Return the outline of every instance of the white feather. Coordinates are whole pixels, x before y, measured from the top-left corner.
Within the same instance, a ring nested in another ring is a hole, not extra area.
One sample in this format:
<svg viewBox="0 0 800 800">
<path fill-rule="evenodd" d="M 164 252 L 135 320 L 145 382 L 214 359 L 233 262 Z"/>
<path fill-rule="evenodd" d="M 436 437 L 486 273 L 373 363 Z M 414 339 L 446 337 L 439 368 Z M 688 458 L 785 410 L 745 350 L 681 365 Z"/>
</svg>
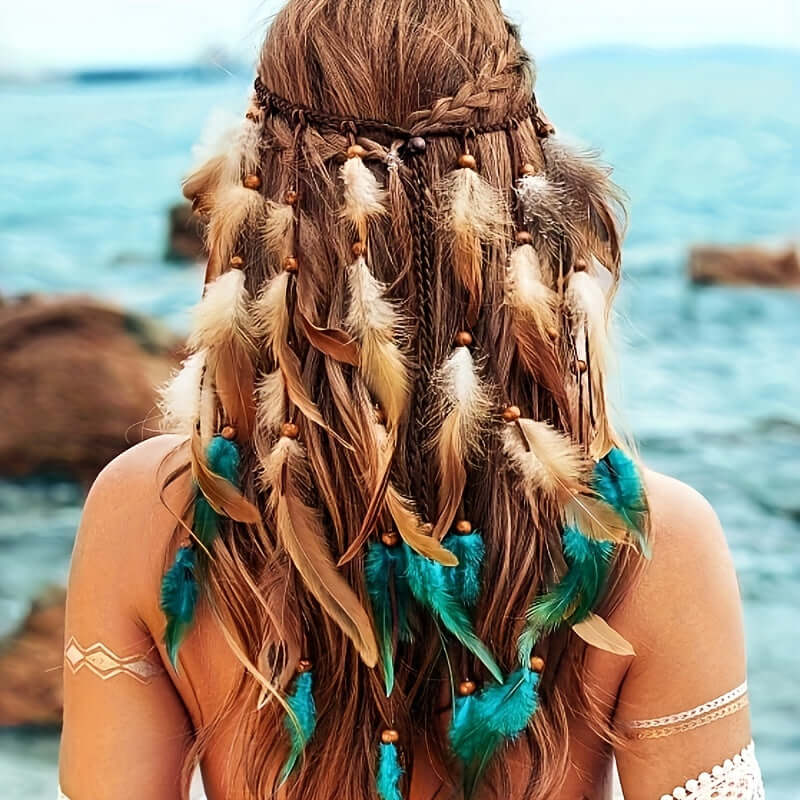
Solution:
<svg viewBox="0 0 800 800">
<path fill-rule="evenodd" d="M 563 210 L 564 194 L 562 189 L 549 181 L 544 174 L 525 175 L 517 181 L 516 192 L 522 206 L 524 219 L 526 224 L 535 223 L 540 231 L 545 234 L 558 227 L 563 227 Z"/>
<path fill-rule="evenodd" d="M 386 213 L 385 201 L 386 197 L 386 192 L 379 184 L 373 173 L 363 162 L 361 158 L 355 157 L 346 159 L 340 170 L 340 175 L 344 185 L 344 206 L 342 214 L 356 229 L 361 237 L 365 238 L 366 223 L 369 218 Z"/>
<path fill-rule="evenodd" d="M 242 270 L 233 269 L 226 272 L 206 287 L 205 295 L 194 311 L 192 331 L 189 338 L 189 346 L 195 350 L 218 346 L 233 335 L 244 335 L 247 339 L 248 317 L 248 296 L 245 286 L 245 276 Z"/>
<path fill-rule="evenodd" d="M 273 277 L 262 289 L 252 307 L 255 328 L 257 332 L 265 341 L 266 346 L 274 353 L 275 343 L 285 341 L 288 334 L 289 318 L 286 309 L 286 297 L 289 275 L 286 271 L 282 271 Z"/>
<path fill-rule="evenodd" d="M 606 297 L 597 281 L 586 270 L 572 273 L 569 280 L 566 293 L 566 301 L 573 320 L 576 343 L 582 347 L 584 336 L 588 335 L 591 361 L 593 370 L 604 371 L 607 361 L 607 326 Z"/>
<path fill-rule="evenodd" d="M 467 347 L 457 347 L 443 364 L 438 379 L 441 389 L 442 398 L 445 403 L 452 404 L 451 414 L 455 414 L 456 428 L 464 458 L 480 443 L 480 435 L 487 423 L 492 401 L 488 391 L 477 373 L 472 355 Z"/>
<path fill-rule="evenodd" d="M 507 206 L 502 195 L 474 170 L 465 168 L 454 170 L 444 180 L 443 210 L 451 228 L 456 235 L 476 236 L 483 242 L 492 242 L 503 238 L 509 221 Z"/>
<path fill-rule="evenodd" d="M 226 269 L 245 223 L 258 227 L 263 224 L 263 218 L 266 211 L 266 205 L 261 193 L 247 188 L 237 183 L 219 189 L 214 195 L 211 203 L 207 237 L 210 247 L 210 259 L 218 273 Z"/>
<path fill-rule="evenodd" d="M 162 414 L 161 427 L 164 431 L 186 435 L 190 435 L 200 416 L 200 396 L 201 380 L 206 357 L 205 349 L 192 354 L 183 361 L 180 369 L 174 372 L 173 376 L 160 390 L 159 408 Z"/>
<path fill-rule="evenodd" d="M 292 253 L 293 245 L 292 238 L 294 218 L 294 209 L 289 204 L 280 204 L 273 201 L 267 201 L 266 210 L 261 232 L 265 245 L 272 254 L 281 259 L 294 254 Z"/>
<path fill-rule="evenodd" d="M 535 249 L 530 245 L 523 245 L 513 249 L 509 262 L 507 293 L 507 299 L 515 312 L 535 323 L 543 335 L 547 335 L 548 330 L 557 328 L 556 312 L 558 299 L 556 293 L 543 282 L 541 267 Z"/>
</svg>

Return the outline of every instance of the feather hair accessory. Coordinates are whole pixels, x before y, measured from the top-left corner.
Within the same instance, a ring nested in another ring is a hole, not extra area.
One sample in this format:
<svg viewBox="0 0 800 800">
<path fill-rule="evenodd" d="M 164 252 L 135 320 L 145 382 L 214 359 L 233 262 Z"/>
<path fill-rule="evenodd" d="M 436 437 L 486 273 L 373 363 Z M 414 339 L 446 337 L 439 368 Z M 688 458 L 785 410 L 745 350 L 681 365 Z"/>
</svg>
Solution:
<svg viewBox="0 0 800 800">
<path fill-rule="evenodd" d="M 206 359 L 206 351 L 202 349 L 188 356 L 166 384 L 159 390 L 159 409 L 161 413 L 161 428 L 165 431 L 186 435 L 190 435 L 200 416 L 201 398 L 201 385 Z"/>
<path fill-rule="evenodd" d="M 450 407 L 438 432 L 436 445 L 439 485 L 439 517 L 434 527 L 433 537 L 441 540 L 450 528 L 461 502 L 467 476 L 466 466 L 479 450 L 492 404 L 490 394 L 478 374 L 469 348 L 466 344 L 456 347 L 440 369 L 439 374 L 435 378 L 443 407 Z"/>
<path fill-rule="evenodd" d="M 444 179 L 443 213 L 453 236 L 452 247 L 452 260 L 454 272 L 468 294 L 467 322 L 472 326 L 477 320 L 483 293 L 483 246 L 495 244 L 505 237 L 508 225 L 508 214 L 506 204 L 500 193 L 481 177 L 476 170 L 475 158 L 467 153 L 460 157 L 457 168 Z"/>
<path fill-rule="evenodd" d="M 378 761 L 376 777 L 376 790 L 380 800 L 403 800 L 403 796 L 399 786 L 404 774 L 399 758 L 397 747 L 394 741 L 382 741 L 379 747 Z M 384 737 L 390 739 L 385 732 Z"/>
<path fill-rule="evenodd" d="M 585 271 L 573 271 L 569 280 L 565 297 L 567 309 L 572 325 L 572 335 L 579 366 L 577 377 L 580 388 L 585 378 L 589 403 L 581 403 L 582 391 L 578 392 L 578 431 L 583 429 L 584 406 L 588 405 L 588 424 L 591 430 L 589 452 L 596 461 L 602 458 L 616 443 L 616 438 L 608 418 L 605 390 L 605 375 L 609 361 L 609 350 L 607 328 L 607 304 L 606 297 L 596 280 Z"/>
<path fill-rule="evenodd" d="M 485 554 L 485 545 L 480 531 L 473 530 L 469 533 L 451 533 L 446 536 L 442 543 L 445 548 L 452 552 L 458 560 L 458 566 L 448 569 L 445 573 L 450 589 L 453 593 L 465 607 L 474 607 L 477 603 L 481 589 L 481 571 Z"/>
<path fill-rule="evenodd" d="M 164 634 L 164 641 L 168 657 L 174 668 L 177 668 L 178 651 L 183 639 L 193 623 L 199 591 L 196 577 L 197 557 L 193 547 L 185 546 L 178 550 L 173 564 L 163 577 L 161 587 L 160 607 L 166 618 L 166 626 Z"/>
<path fill-rule="evenodd" d="M 287 781 L 303 755 L 305 748 L 315 732 L 316 726 L 316 708 L 313 695 L 313 675 L 310 668 L 302 670 L 295 678 L 291 693 L 286 697 L 287 712 L 283 722 L 288 734 L 290 743 L 289 753 L 282 769 L 280 779 L 281 786 Z"/>
<path fill-rule="evenodd" d="M 386 192 L 379 184 L 373 173 L 364 163 L 363 159 L 367 154 L 366 150 L 358 145 L 352 145 L 347 152 L 347 157 L 340 170 L 340 174 L 344 188 L 344 203 L 342 215 L 353 227 L 361 242 L 366 242 L 370 218 L 386 214 Z"/>
<path fill-rule="evenodd" d="M 378 650 L 370 619 L 355 593 L 333 563 L 326 539 L 322 522 L 317 511 L 304 503 L 299 483 L 305 471 L 305 455 L 300 444 L 291 435 L 282 435 L 274 447 L 268 462 L 264 467 L 264 479 L 271 485 L 270 503 L 274 511 L 278 538 L 308 589 L 328 616 L 352 641 L 367 666 L 374 667 L 378 660 Z"/>
</svg>

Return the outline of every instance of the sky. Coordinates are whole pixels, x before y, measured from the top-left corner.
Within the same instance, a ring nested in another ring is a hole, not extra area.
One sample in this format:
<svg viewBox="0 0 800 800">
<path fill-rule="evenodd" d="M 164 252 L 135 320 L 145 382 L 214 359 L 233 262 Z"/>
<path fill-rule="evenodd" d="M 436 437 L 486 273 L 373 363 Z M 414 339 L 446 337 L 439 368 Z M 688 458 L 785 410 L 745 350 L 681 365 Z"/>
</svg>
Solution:
<svg viewBox="0 0 800 800">
<path fill-rule="evenodd" d="M 253 61 L 258 41 L 270 16 L 282 5 L 272 0 L 15 0 L 0 0 L 0 73 L 178 63 L 197 60 L 203 53 L 222 48 L 245 61 Z M 622 44 L 656 47 L 680 47 L 721 43 L 800 48 L 800 0 L 577 0 L 506 0 L 503 7 L 512 19 L 521 23 L 526 46 L 539 58 L 582 47 Z"/>
</svg>

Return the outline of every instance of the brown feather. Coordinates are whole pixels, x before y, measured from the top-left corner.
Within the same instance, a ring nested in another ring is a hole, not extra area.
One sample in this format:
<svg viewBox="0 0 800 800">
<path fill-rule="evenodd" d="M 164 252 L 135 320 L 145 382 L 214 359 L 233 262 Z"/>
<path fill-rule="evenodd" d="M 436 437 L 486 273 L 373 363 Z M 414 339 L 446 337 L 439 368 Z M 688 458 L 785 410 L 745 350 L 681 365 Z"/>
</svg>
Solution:
<svg viewBox="0 0 800 800">
<path fill-rule="evenodd" d="M 337 361 L 358 367 L 360 360 L 360 348 L 358 342 L 344 330 L 333 328 L 323 328 L 315 325 L 301 312 L 298 316 L 303 333 L 314 348 Z"/>
<path fill-rule="evenodd" d="M 591 613 L 584 620 L 572 626 L 573 631 L 582 639 L 590 645 L 610 653 L 623 656 L 634 656 L 635 652 L 631 644 L 608 624 L 604 619 L 597 615 Z"/>
<path fill-rule="evenodd" d="M 213 361 L 214 367 L 214 380 L 217 393 L 225 415 L 225 420 L 236 428 L 238 441 L 242 443 L 250 440 L 254 426 L 256 410 L 254 392 L 254 368 L 249 351 L 238 338 L 232 338 L 219 347 L 214 349 Z"/>
<path fill-rule="evenodd" d="M 401 495 L 391 484 L 386 490 L 386 501 L 387 507 L 397 527 L 399 533 L 408 546 L 421 555 L 447 566 L 454 566 L 458 565 L 458 559 L 431 536 L 431 526 L 422 523 L 415 510 L 412 502 Z"/>
</svg>

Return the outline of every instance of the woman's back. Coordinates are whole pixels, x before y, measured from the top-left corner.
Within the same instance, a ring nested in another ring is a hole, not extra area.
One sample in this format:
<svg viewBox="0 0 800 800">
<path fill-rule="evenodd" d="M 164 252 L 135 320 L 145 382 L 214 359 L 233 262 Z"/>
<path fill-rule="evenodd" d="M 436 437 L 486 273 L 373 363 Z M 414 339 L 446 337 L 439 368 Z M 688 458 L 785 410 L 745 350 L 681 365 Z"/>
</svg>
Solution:
<svg viewBox="0 0 800 800">
<path fill-rule="evenodd" d="M 134 792 L 121 758 L 140 764 L 139 792 L 174 797 L 177 773 L 201 758 L 211 796 L 329 798 L 466 796 L 601 796 L 612 742 L 629 797 L 656 795 L 745 745 L 749 739 L 736 586 L 713 513 L 691 493 L 665 478 L 644 476 L 609 418 L 607 317 L 620 269 L 617 195 L 604 170 L 562 145 L 536 104 L 528 58 L 493 0 L 397 4 L 294 0 L 277 16 L 265 44 L 251 106 L 241 124 L 187 181 L 184 191 L 207 221 L 209 264 L 184 369 L 166 392 L 168 417 L 184 439 L 158 439 L 131 452 L 103 474 L 88 504 L 71 577 L 66 656 L 69 675 L 62 767 L 67 794 L 98 789 L 89 769 L 117 770 L 101 784 L 110 797 Z M 704 662 L 722 652 L 725 660 L 710 672 Z"/>
</svg>

